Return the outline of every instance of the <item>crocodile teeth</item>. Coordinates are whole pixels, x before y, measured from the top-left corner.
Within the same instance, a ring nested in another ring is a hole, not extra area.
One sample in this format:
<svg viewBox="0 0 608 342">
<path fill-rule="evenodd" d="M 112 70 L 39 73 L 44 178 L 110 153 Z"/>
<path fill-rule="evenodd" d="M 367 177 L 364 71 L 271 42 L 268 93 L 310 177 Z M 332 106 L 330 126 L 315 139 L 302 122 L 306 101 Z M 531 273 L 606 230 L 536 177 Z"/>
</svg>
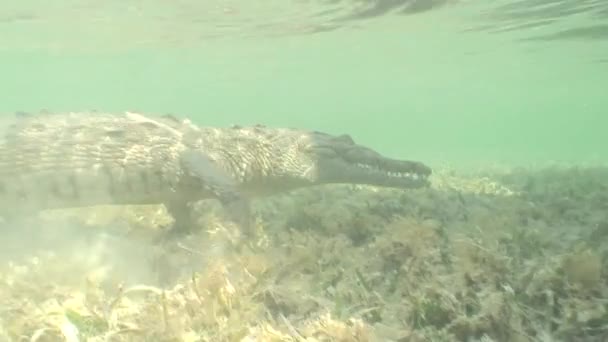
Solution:
<svg viewBox="0 0 608 342">
<path fill-rule="evenodd" d="M 361 163 L 357 163 L 356 166 L 360 168 L 368 170 L 372 172 L 381 172 L 385 174 L 390 177 L 405 178 L 415 180 L 423 180 L 426 176 L 411 172 L 386 171 L 383 170 L 377 166 L 368 164 Z"/>
</svg>

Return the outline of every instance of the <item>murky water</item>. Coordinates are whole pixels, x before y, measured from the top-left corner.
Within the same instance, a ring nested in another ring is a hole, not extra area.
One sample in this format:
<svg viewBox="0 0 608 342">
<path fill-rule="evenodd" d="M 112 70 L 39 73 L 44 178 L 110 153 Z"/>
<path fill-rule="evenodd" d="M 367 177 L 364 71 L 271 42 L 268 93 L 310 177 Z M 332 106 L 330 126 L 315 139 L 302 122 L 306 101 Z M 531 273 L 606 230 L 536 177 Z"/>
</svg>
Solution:
<svg viewBox="0 0 608 342">
<path fill-rule="evenodd" d="M 608 4 L 604 1 L 476 1 L 472 0 L 280 1 L 63 1 L 27 1 L 3 5 L 0 14 L 0 72 L 3 76 L 1 112 L 20 110 L 137 110 L 175 113 L 208 125 L 260 123 L 314 128 L 334 132 L 345 132 L 392 155 L 435 162 L 496 161 L 525 162 L 606 160 L 605 138 L 608 74 Z"/>
<path fill-rule="evenodd" d="M 204 125 L 255 124 L 306 128 L 344 134 L 387 155 L 421 161 L 434 168 L 431 187 L 407 191 L 352 185 L 314 188 L 254 200 L 255 235 L 240 243 L 238 229 L 222 219 L 220 203 L 198 203 L 192 235 L 157 240 L 175 217 L 161 206 L 115 206 L 51 211 L 14 220 L 0 219 L 0 341 L 34 340 L 199 341 L 333 340 L 338 341 L 605 341 L 608 337 L 608 272 L 608 173 L 605 167 L 577 167 L 608 162 L 608 0 L 275 0 L 253 1 L 21 0 L 0 5 L 0 112 L 7 117 L 18 111 L 136 111 L 174 114 Z M 500 168 L 504 165 L 540 165 L 557 161 L 576 164 L 574 168 Z M 13 214 L 6 188 L 2 184 L 4 213 Z M 483 166 L 480 173 L 468 174 L 471 164 Z"/>
</svg>

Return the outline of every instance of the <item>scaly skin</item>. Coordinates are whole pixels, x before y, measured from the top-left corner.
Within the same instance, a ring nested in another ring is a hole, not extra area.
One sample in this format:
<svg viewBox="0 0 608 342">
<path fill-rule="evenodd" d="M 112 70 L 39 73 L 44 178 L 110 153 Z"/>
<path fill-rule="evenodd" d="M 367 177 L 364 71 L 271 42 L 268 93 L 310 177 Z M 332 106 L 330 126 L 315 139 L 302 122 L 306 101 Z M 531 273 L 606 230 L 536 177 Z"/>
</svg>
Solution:
<svg viewBox="0 0 608 342">
<path fill-rule="evenodd" d="M 8 219 L 34 213 L 43 210 L 113 204 L 117 205 L 164 204 L 175 220 L 175 229 L 186 232 L 193 227 L 188 203 L 207 198 L 217 198 L 222 202 L 233 219 L 244 225 L 248 222 L 248 199 L 268 195 L 303 187 L 332 183 L 366 184 L 399 188 L 414 188 L 428 185 L 427 177 L 432 170 L 418 162 L 389 159 L 366 147 L 355 144 L 349 136 L 334 136 L 320 132 L 259 126 L 222 128 L 199 127 L 186 120 L 181 121 L 171 116 L 155 117 L 132 113 L 121 115 L 94 112 L 33 115 L 23 114 L 3 132 L 0 142 L 0 215 Z"/>
<path fill-rule="evenodd" d="M 253 196 L 270 195 L 299 188 L 325 184 L 338 183 L 363 184 L 386 187 L 407 189 L 427 186 L 431 169 L 419 162 L 390 159 L 366 147 L 356 144 L 349 135 L 334 136 L 321 132 L 281 128 L 270 128 L 262 126 L 247 127 L 215 128 L 202 128 L 199 137 L 194 144 L 197 148 L 203 149 L 238 181 L 241 190 Z"/>
</svg>

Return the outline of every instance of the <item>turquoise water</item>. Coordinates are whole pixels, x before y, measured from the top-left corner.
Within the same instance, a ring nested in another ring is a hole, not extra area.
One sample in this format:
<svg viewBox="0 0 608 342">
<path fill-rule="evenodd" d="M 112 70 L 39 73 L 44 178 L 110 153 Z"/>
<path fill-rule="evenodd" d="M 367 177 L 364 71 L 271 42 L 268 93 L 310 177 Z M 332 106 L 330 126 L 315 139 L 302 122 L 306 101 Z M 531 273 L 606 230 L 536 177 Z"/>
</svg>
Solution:
<svg viewBox="0 0 608 342">
<path fill-rule="evenodd" d="M 4 6 L 0 18 L 0 112 L 11 113 L 18 110 L 137 110 L 155 113 L 173 113 L 206 125 L 251 124 L 304 127 L 336 133 L 349 133 L 357 140 L 392 156 L 416 159 L 431 163 L 505 162 L 518 163 L 559 161 L 584 162 L 608 160 L 606 132 L 608 125 L 608 4 L 597 1 L 333 1 L 259 1 L 160 2 L 116 1 L 99 2 L 58 0 L 53 2 L 27 1 Z"/>
</svg>

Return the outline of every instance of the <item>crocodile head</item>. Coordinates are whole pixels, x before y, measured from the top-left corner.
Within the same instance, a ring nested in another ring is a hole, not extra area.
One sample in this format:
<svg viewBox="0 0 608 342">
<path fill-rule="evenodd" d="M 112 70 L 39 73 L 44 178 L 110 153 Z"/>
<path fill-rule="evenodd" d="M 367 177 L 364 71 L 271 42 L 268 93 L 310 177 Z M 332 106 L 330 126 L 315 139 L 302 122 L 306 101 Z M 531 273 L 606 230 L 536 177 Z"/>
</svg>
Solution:
<svg viewBox="0 0 608 342">
<path fill-rule="evenodd" d="M 299 151 L 300 159 L 306 167 L 302 175 L 315 183 L 341 183 L 364 184 L 378 186 L 398 188 L 415 188 L 429 186 L 428 177 L 431 173 L 431 168 L 419 162 L 389 158 L 367 147 L 358 144 L 348 135 L 335 136 L 320 132 L 309 132 L 300 137 Z"/>
<path fill-rule="evenodd" d="M 206 127 L 198 130 L 195 143 L 213 160 L 218 163 L 233 176 L 241 189 L 255 196 L 267 195 L 304 187 L 334 183 L 359 184 L 406 189 L 428 186 L 428 177 L 431 173 L 431 169 L 420 162 L 391 159 L 367 147 L 357 144 L 347 135 L 337 136 L 321 132 L 286 128 L 272 128 L 260 125 L 246 127 L 234 126 L 228 129 Z"/>
</svg>

